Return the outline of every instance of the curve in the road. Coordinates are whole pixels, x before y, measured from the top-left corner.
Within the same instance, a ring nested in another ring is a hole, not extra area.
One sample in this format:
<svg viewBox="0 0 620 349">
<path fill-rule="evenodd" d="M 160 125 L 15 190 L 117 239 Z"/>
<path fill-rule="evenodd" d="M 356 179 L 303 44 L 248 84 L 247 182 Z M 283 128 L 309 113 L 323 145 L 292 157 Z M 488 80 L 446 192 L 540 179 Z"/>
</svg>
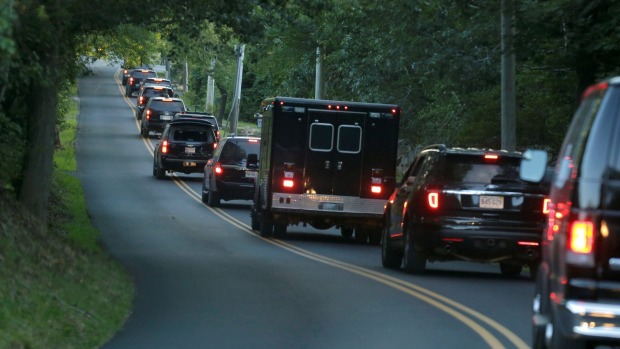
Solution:
<svg viewBox="0 0 620 349">
<path fill-rule="evenodd" d="M 418 285 L 381 273 L 320 255 L 295 246 L 279 239 L 262 237 L 254 232 L 250 226 L 227 213 L 222 209 L 210 207 L 201 202 L 201 194 L 192 189 L 188 184 L 173 173 L 170 177 L 176 185 L 191 198 L 204 206 L 214 214 L 242 231 L 266 242 L 308 259 L 327 265 L 370 279 L 414 297 L 436 308 L 458 320 L 480 336 L 491 348 L 498 349 L 506 348 L 497 337 L 479 323 L 482 323 L 498 332 L 519 349 L 529 349 L 530 347 L 519 337 L 507 328 L 494 320 L 475 310 L 451 299 Z M 120 77 L 121 70 L 117 70 L 114 78 L 123 97 L 126 102 L 134 112 L 136 107 L 129 98 L 124 95 Z M 150 153 L 154 154 L 154 146 L 150 139 L 142 138 L 143 142 Z M 140 126 L 136 118 L 135 122 L 138 130 Z"/>
</svg>

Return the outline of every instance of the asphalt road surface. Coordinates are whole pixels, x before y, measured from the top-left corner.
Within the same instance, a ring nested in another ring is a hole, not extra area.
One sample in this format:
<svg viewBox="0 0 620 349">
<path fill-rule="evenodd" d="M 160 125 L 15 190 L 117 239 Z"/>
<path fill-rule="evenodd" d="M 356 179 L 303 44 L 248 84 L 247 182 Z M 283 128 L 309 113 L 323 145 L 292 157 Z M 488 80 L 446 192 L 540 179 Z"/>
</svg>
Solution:
<svg viewBox="0 0 620 349">
<path fill-rule="evenodd" d="M 250 229 L 249 201 L 225 201 L 220 209 L 206 207 L 200 200 L 201 175 L 178 174 L 159 181 L 152 176 L 152 149 L 158 138 L 141 139 L 134 116 L 135 100 L 123 96 L 118 67 L 97 62 L 92 65 L 93 74 L 79 80 L 80 113 L 77 145 L 78 169 L 94 224 L 101 231 L 103 244 L 129 271 L 134 279 L 137 292 L 133 312 L 122 329 L 103 348 L 337 348 L 341 349 L 388 348 L 528 348 L 530 341 L 530 314 L 533 284 L 525 273 L 519 279 L 506 279 L 499 274 L 499 266 L 467 263 L 432 263 L 426 275 L 416 276 L 381 268 L 379 247 L 360 245 L 342 238 L 336 230 L 321 231 L 306 227 L 289 226 L 286 240 L 262 238 Z"/>
</svg>

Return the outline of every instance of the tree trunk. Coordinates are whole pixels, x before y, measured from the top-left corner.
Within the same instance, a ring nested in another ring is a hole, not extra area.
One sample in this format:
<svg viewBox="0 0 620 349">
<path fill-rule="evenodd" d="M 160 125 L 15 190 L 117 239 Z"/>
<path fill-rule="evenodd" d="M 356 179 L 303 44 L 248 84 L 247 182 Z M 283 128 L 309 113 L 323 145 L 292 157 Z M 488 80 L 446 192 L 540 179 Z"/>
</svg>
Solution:
<svg viewBox="0 0 620 349">
<path fill-rule="evenodd" d="M 29 115 L 27 131 L 27 137 L 28 143 L 23 175 L 23 180 L 19 194 L 19 201 L 41 222 L 43 227 L 47 229 L 47 219 L 48 213 L 47 209 L 53 170 L 53 162 L 58 88 L 56 84 L 50 82 L 56 81 L 55 77 L 58 71 L 58 52 L 56 50 L 42 59 L 44 71 L 50 72 L 50 76 L 32 82 L 29 93 L 29 99 L 32 103 L 29 108 Z"/>
</svg>

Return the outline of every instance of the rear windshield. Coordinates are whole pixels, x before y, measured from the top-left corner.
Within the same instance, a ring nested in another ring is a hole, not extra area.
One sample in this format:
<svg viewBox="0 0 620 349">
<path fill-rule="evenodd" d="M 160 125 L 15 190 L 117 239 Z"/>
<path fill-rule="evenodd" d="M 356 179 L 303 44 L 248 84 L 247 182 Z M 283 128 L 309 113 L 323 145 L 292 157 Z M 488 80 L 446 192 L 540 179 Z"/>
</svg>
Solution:
<svg viewBox="0 0 620 349">
<path fill-rule="evenodd" d="M 215 137 L 212 128 L 208 126 L 192 125 L 180 125 L 171 127 L 170 133 L 172 136 L 171 140 L 176 141 L 196 142 L 215 143 Z"/>
<path fill-rule="evenodd" d="M 145 89 L 143 93 L 144 96 L 150 97 L 157 96 L 168 97 L 172 97 L 172 94 L 170 90 L 164 89 Z"/>
<path fill-rule="evenodd" d="M 131 73 L 131 76 L 135 78 L 139 78 L 141 79 L 149 77 L 155 77 L 157 76 L 155 72 L 149 72 L 135 71 Z"/>
<path fill-rule="evenodd" d="M 247 159 L 248 155 L 253 154 L 258 155 L 260 146 L 259 142 L 250 142 L 244 139 L 243 140 L 239 139 L 240 140 L 230 140 L 226 142 L 224 146 L 220 155 L 219 162 L 223 164 L 232 165 L 245 166 Z"/>
<path fill-rule="evenodd" d="M 184 105 L 182 101 L 156 101 L 150 100 L 152 101 L 150 107 L 151 108 L 163 111 L 180 111 L 184 110 Z"/>
<path fill-rule="evenodd" d="M 437 181 L 443 182 L 462 183 L 491 184 L 514 183 L 521 183 L 519 176 L 519 169 L 520 159 L 515 157 L 506 157 L 493 160 L 487 160 L 482 156 L 469 156 L 452 154 L 448 154 L 443 160 L 440 166 L 436 166 L 430 175 Z"/>
<path fill-rule="evenodd" d="M 171 82 L 167 80 L 157 80 L 149 78 L 148 78 L 144 80 L 145 84 L 151 84 L 167 86 L 171 86 Z"/>
</svg>

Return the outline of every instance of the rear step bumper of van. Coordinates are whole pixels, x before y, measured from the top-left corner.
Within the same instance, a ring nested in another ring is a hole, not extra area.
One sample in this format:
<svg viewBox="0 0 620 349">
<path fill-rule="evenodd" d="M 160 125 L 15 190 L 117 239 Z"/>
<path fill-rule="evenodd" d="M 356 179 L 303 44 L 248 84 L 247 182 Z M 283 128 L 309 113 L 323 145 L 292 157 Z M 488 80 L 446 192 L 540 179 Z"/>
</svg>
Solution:
<svg viewBox="0 0 620 349">
<path fill-rule="evenodd" d="M 381 217 L 388 199 L 375 199 L 347 196 L 312 194 L 300 194 L 274 193 L 272 199 L 272 208 L 274 212 L 279 211 L 285 211 L 300 212 L 305 211 L 319 214 L 324 213 L 328 215 L 365 215 Z"/>
</svg>

